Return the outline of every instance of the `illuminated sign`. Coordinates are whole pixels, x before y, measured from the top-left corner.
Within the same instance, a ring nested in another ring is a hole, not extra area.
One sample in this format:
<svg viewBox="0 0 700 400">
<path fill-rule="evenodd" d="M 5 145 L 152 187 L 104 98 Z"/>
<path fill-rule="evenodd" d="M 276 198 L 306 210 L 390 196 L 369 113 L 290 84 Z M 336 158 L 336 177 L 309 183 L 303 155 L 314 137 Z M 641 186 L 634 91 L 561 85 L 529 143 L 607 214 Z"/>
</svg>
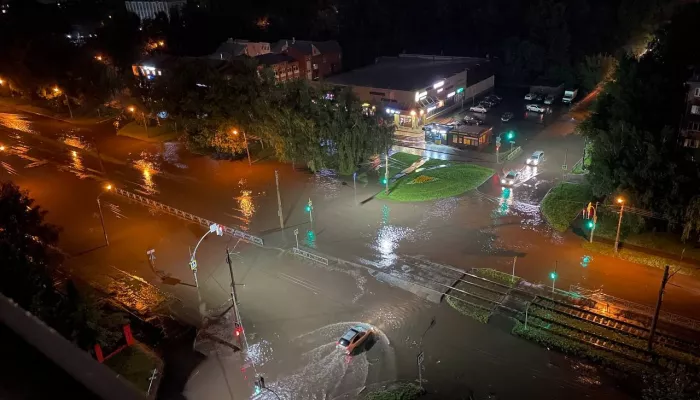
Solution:
<svg viewBox="0 0 700 400">
<path fill-rule="evenodd" d="M 447 94 L 447 98 L 450 98 L 454 96 L 455 94 L 454 90 L 453 92 L 451 92 Z"/>
<path fill-rule="evenodd" d="M 457 94 L 462 93 L 464 90 L 464 88 L 458 88 L 456 91 Z"/>
<path fill-rule="evenodd" d="M 415 101 L 417 102 L 422 99 L 422 98 L 427 97 L 427 91 L 422 91 L 424 92 L 416 92 L 415 95 Z"/>
<path fill-rule="evenodd" d="M 437 82 L 433 84 L 433 88 L 436 89 L 437 89 L 443 86 L 444 84 L 444 80 Z"/>
<path fill-rule="evenodd" d="M 443 91 L 443 88 L 439 88 L 438 90 L 437 88 L 437 93 L 439 93 Z"/>
<path fill-rule="evenodd" d="M 436 109 L 438 107 L 434 106 L 429 107 L 427 108 L 427 112 L 430 112 Z"/>
</svg>

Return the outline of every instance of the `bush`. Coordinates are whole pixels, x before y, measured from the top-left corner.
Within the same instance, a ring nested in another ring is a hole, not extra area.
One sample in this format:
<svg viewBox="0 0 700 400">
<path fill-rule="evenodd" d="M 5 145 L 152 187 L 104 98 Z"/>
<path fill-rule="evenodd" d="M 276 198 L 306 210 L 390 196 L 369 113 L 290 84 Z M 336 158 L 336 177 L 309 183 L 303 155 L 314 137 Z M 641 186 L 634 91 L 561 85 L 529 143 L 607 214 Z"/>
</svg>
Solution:
<svg viewBox="0 0 700 400">
<path fill-rule="evenodd" d="M 366 400 L 414 400 L 419 398 L 423 394 L 423 390 L 417 385 L 410 383 L 399 383 L 390 385 L 386 389 L 376 390 L 371 392 L 366 395 Z"/>
<path fill-rule="evenodd" d="M 575 184 L 563 182 L 556 186 L 549 191 L 541 203 L 541 212 L 549 224 L 558 231 L 563 232 L 569 228 L 571 222 L 592 198 L 592 192 L 590 186 L 586 184 Z"/>
<path fill-rule="evenodd" d="M 480 322 L 485 324 L 489 322 L 488 321 L 491 314 L 487 311 L 478 307 L 471 305 L 453 296 L 447 296 L 447 303 L 460 313 L 464 315 L 475 319 Z"/>
</svg>

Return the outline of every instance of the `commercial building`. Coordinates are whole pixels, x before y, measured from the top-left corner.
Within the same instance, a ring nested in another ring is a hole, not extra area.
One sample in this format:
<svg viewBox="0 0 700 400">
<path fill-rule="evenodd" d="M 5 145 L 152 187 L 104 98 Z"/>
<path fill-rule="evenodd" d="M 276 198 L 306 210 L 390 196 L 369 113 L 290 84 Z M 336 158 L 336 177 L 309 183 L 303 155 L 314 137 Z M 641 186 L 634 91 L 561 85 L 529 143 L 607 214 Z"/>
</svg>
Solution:
<svg viewBox="0 0 700 400">
<path fill-rule="evenodd" d="M 171 8 L 181 8 L 186 4 L 186 0 L 143 0 L 141 1 L 125 1 L 125 6 L 127 10 L 136 14 L 142 22 L 147 19 L 154 19 L 158 13 L 162 12 L 166 14 L 168 18 L 170 18 Z"/>
<path fill-rule="evenodd" d="M 208 58 L 223 60 L 231 60 L 237 57 L 245 55 L 245 56 L 254 57 L 261 55 L 270 53 L 271 45 L 267 42 L 251 42 L 246 40 L 229 38 L 226 42 L 223 42 Z"/>
<path fill-rule="evenodd" d="M 462 125 L 458 126 L 432 123 L 424 126 L 423 129 L 425 133 L 425 142 L 450 146 L 459 148 L 480 150 L 486 147 L 490 142 L 493 132 L 492 126 L 480 126 Z"/>
<path fill-rule="evenodd" d="M 332 84 L 351 87 L 353 91 L 363 102 L 374 105 L 385 112 L 393 115 L 398 126 L 416 128 L 437 114 L 458 105 L 463 105 L 464 101 L 492 90 L 495 80 L 489 60 L 478 58 L 402 54 L 397 57 L 381 57 L 372 65 L 328 78 L 325 81 Z"/>
</svg>

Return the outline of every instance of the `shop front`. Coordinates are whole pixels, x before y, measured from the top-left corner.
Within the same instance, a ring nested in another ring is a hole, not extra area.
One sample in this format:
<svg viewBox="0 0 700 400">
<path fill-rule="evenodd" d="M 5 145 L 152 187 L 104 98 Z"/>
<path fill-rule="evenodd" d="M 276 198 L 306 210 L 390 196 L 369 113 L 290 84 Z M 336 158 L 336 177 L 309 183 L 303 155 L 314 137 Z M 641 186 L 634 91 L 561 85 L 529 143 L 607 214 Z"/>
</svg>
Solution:
<svg viewBox="0 0 700 400">
<path fill-rule="evenodd" d="M 487 147 L 491 139 L 492 133 L 492 127 L 476 126 L 459 126 L 447 132 L 447 144 L 453 147 L 475 149 L 481 150 L 486 147 Z"/>
</svg>

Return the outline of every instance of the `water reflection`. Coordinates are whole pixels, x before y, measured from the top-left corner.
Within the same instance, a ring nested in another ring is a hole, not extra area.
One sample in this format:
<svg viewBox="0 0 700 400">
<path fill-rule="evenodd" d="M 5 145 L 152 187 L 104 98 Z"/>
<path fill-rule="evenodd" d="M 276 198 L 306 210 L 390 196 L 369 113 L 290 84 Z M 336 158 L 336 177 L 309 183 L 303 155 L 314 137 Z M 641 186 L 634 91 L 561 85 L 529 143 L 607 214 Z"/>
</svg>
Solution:
<svg viewBox="0 0 700 400">
<path fill-rule="evenodd" d="M 146 159 L 142 158 L 133 163 L 136 168 L 141 171 L 142 175 L 142 182 L 140 186 L 142 190 L 139 191 L 148 195 L 152 195 L 158 192 L 155 182 L 153 180 L 153 176 L 160 172 L 157 166 L 152 162 Z"/>
<path fill-rule="evenodd" d="M 0 113 L 0 126 L 2 126 L 19 131 L 27 133 L 35 133 L 31 128 L 31 123 L 22 116 L 16 114 Z"/>
<path fill-rule="evenodd" d="M 75 151 L 71 151 L 71 167 L 75 170 L 81 172 L 85 169 L 83 164 L 82 157 Z"/>
<path fill-rule="evenodd" d="M 251 217 L 252 217 L 256 210 L 251 194 L 253 193 L 249 190 L 241 190 L 241 195 L 236 198 L 240 210 L 243 215 L 249 223 Z"/>
</svg>

